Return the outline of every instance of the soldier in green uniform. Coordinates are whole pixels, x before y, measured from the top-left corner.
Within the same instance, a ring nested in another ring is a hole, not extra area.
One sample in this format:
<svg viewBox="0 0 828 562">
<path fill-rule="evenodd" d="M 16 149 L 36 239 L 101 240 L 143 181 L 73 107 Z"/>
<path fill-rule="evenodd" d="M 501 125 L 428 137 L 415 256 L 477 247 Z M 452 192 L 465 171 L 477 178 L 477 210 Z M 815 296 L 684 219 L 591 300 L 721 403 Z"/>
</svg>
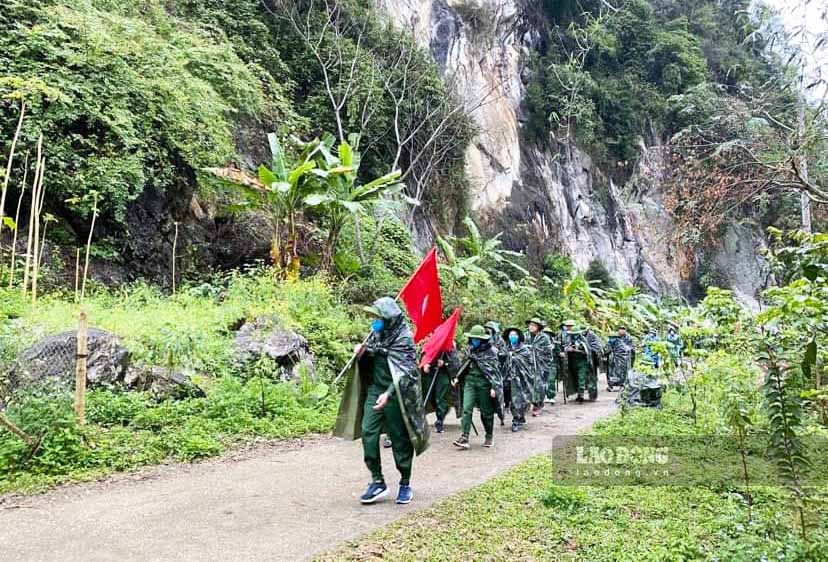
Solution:
<svg viewBox="0 0 828 562">
<path fill-rule="evenodd" d="M 534 317 L 527 322 L 528 327 L 525 340 L 532 353 L 533 375 L 531 390 L 532 414 L 535 418 L 541 414 L 546 396 L 550 365 L 553 360 L 553 348 L 549 336 L 543 331 L 545 324 L 540 318 Z"/>
<path fill-rule="evenodd" d="M 453 349 L 449 352 L 443 352 L 430 364 L 426 364 L 423 368 L 423 381 L 422 392 L 426 397 L 425 401 L 427 407 L 433 407 L 436 413 L 435 431 L 443 434 L 445 417 L 449 409 L 448 397 L 451 381 L 455 377 L 460 365 L 457 349 Z"/>
<path fill-rule="evenodd" d="M 416 351 L 411 330 L 405 322 L 402 311 L 394 300 L 386 297 L 377 300 L 372 306 L 365 309 L 373 318 L 370 335 L 365 344 L 356 346 L 355 354 L 358 358 L 354 375 L 349 378 L 344 390 L 334 432 L 336 436 L 354 439 L 362 438 L 365 463 L 373 479 L 360 499 L 363 504 L 371 504 L 385 497 L 388 492 L 382 471 L 379 439 L 384 426 L 391 437 L 395 464 L 401 476 L 397 498 L 399 504 L 409 504 L 413 497 L 410 482 L 414 455 L 423 453 L 428 447 L 429 432 L 422 400 L 421 383 L 416 361 Z"/>
<path fill-rule="evenodd" d="M 612 392 L 617 388 L 621 388 L 625 385 L 629 371 L 634 363 L 635 351 L 634 343 L 631 337 L 626 330 L 626 326 L 619 326 L 616 336 L 610 336 L 605 354 L 607 362 L 607 391 Z"/>
<path fill-rule="evenodd" d="M 507 344 L 507 353 L 503 367 L 503 379 L 509 379 L 511 388 L 511 401 L 510 408 L 512 416 L 512 431 L 516 432 L 525 427 L 526 422 L 525 415 L 531 402 L 533 371 L 532 351 L 524 342 L 524 335 L 522 330 L 516 327 L 507 329 L 502 336 Z"/>
<path fill-rule="evenodd" d="M 576 402 L 580 403 L 584 402 L 584 393 L 587 389 L 587 385 L 592 369 L 591 358 L 592 354 L 587 342 L 585 331 L 575 331 L 576 324 L 575 320 L 567 320 L 564 324 L 564 332 L 562 336 L 562 352 L 569 369 L 568 375 L 573 384 L 568 385 L 570 389 L 577 388 Z"/>
<path fill-rule="evenodd" d="M 494 416 L 497 402 L 502 401 L 502 382 L 497 352 L 492 345 L 488 334 L 483 326 L 476 325 L 465 335 L 469 343 L 465 361 L 459 371 L 457 383 L 462 390 L 463 404 L 462 435 L 453 443 L 457 448 L 465 450 L 469 449 L 469 432 L 471 428 L 474 409 L 478 407 L 485 432 L 484 447 L 493 447 Z"/>
<path fill-rule="evenodd" d="M 549 376 L 547 381 L 546 400 L 548 404 L 554 405 L 556 400 L 557 392 L 557 381 L 559 365 L 558 354 L 560 352 L 559 339 L 554 328 L 547 326 L 544 331 L 550 339 L 550 343 L 552 347 L 552 359 L 549 366 Z"/>
<path fill-rule="evenodd" d="M 666 341 L 670 344 L 668 349 L 670 358 L 674 365 L 676 367 L 680 366 L 684 351 L 684 344 L 678 330 L 678 326 L 674 323 L 670 323 L 666 336 Z"/>
<path fill-rule="evenodd" d="M 604 348 L 603 344 L 597 335 L 591 328 L 587 327 L 584 331 L 584 336 L 586 340 L 589 351 L 590 367 L 589 375 L 587 381 L 587 386 L 589 393 L 589 400 L 593 401 L 597 400 L 598 392 L 598 371 L 602 361 Z"/>
</svg>

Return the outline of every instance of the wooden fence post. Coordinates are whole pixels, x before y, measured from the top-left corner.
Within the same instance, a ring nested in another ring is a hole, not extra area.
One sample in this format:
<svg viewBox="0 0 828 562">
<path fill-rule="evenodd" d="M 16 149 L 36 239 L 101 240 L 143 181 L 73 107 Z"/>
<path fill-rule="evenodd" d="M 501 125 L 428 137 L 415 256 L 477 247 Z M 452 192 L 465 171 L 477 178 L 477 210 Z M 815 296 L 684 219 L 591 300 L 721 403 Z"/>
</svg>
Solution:
<svg viewBox="0 0 828 562">
<path fill-rule="evenodd" d="M 80 426 L 85 424 L 85 402 L 87 369 L 88 347 L 88 338 L 87 315 L 82 309 L 79 316 L 79 322 L 76 339 L 77 344 L 75 382 L 75 395 L 74 406 Z"/>
</svg>

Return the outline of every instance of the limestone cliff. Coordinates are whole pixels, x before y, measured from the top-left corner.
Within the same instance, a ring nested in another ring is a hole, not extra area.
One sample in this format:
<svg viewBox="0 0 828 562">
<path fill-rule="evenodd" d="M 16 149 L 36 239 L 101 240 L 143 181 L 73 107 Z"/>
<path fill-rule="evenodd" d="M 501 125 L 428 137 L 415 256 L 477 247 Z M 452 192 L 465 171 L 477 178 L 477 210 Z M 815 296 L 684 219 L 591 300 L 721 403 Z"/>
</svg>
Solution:
<svg viewBox="0 0 828 562">
<path fill-rule="evenodd" d="M 525 90 L 528 71 L 525 63 L 541 37 L 542 15 L 537 0 L 376 0 L 379 6 L 397 26 L 410 31 L 421 45 L 429 49 L 444 76 L 468 102 L 480 131 L 466 154 L 466 171 L 472 187 L 472 210 L 489 232 L 503 231 L 506 244 L 537 259 L 550 250 L 568 254 L 581 269 L 598 257 L 617 279 L 659 295 L 692 296 L 702 260 L 717 271 L 716 281 L 734 289 L 744 302 L 753 302 L 766 280 L 765 266 L 758 254 L 765 241 L 755 228 L 733 225 L 714 255 L 700 256 L 671 242 L 674 226 L 663 204 L 663 181 L 669 172 L 659 140 L 641 141 L 640 158 L 630 179 L 619 186 L 575 145 L 554 150 L 524 141 L 521 131 L 521 103 Z"/>
</svg>

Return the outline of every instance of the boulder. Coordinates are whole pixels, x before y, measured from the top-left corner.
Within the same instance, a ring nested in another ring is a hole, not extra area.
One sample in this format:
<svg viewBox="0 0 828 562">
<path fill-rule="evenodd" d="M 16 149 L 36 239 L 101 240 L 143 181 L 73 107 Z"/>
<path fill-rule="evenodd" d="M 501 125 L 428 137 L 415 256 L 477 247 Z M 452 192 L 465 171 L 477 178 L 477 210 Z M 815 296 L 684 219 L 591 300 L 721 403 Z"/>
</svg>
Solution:
<svg viewBox="0 0 828 562">
<path fill-rule="evenodd" d="M 0 389 L 0 400 L 4 401 L 18 390 L 25 388 L 38 388 L 49 387 L 58 390 L 68 390 L 73 389 L 76 363 L 77 331 L 68 331 L 44 338 L 20 354 L 12 368 L 5 382 L 4 388 Z M 118 337 L 106 331 L 90 328 L 88 334 L 87 385 L 91 388 L 116 386 L 122 381 L 129 365 L 130 353 L 121 343 Z"/>
<path fill-rule="evenodd" d="M 313 372 L 314 364 L 314 358 L 310 352 L 307 340 L 295 332 L 281 327 L 278 320 L 271 316 L 264 316 L 244 324 L 236 333 L 235 341 L 236 359 L 236 366 L 243 370 L 249 367 L 252 363 L 264 358 L 270 359 L 280 367 L 274 377 L 283 380 L 293 380 L 299 377 L 300 370 L 304 368 Z"/>
<path fill-rule="evenodd" d="M 144 391 L 150 391 L 157 399 L 195 397 L 202 397 L 206 394 L 195 384 L 187 373 L 162 367 L 131 365 L 129 352 L 114 334 L 90 327 L 88 334 L 87 389 L 104 388 Z M 21 353 L 6 378 L 0 376 L 0 406 L 6 403 L 19 390 L 27 389 L 52 392 L 73 392 L 76 362 L 76 331 L 70 331 L 45 338 Z"/>
<path fill-rule="evenodd" d="M 160 400 L 167 399 L 179 399 L 193 397 L 206 397 L 205 393 L 198 385 L 193 382 L 192 378 L 188 373 L 178 370 L 171 370 L 164 367 L 154 366 L 132 366 L 128 370 L 123 381 L 123 387 L 129 390 L 148 391 L 156 398 Z"/>
</svg>

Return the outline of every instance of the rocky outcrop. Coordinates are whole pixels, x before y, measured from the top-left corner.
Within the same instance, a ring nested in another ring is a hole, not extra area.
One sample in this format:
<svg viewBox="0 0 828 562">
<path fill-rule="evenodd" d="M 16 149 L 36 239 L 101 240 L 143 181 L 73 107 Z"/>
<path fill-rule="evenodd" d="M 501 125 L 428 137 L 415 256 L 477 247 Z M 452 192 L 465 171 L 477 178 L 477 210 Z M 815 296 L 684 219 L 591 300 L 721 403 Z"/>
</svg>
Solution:
<svg viewBox="0 0 828 562">
<path fill-rule="evenodd" d="M 92 328 L 88 330 L 87 385 L 89 389 L 103 388 L 136 391 L 147 391 L 159 399 L 205 396 L 203 390 L 193 383 L 192 377 L 183 371 L 158 367 L 131 364 L 130 353 L 117 336 L 103 330 Z M 77 337 L 77 331 L 69 331 L 57 335 L 46 337 L 21 353 L 8 375 L 0 379 L 0 406 L 7 403 L 19 391 L 32 392 L 65 393 L 73 392 L 75 380 Z"/>
<path fill-rule="evenodd" d="M 521 133 L 521 102 L 525 93 L 526 61 L 541 37 L 541 3 L 518 0 L 377 0 L 378 5 L 398 27 L 409 30 L 422 46 L 429 48 L 443 75 L 466 101 L 480 130 L 466 153 L 466 172 L 472 188 L 472 209 L 489 233 L 502 232 L 509 249 L 524 251 L 537 262 L 548 252 L 566 253 L 583 270 L 594 259 L 600 259 L 617 280 L 639 286 L 653 294 L 692 296 L 698 275 L 698 256 L 681 246 L 675 238 L 675 227 L 663 203 L 663 184 L 670 171 L 657 140 L 641 143 L 640 158 L 629 180 L 619 186 L 576 146 L 548 147 L 526 142 Z M 726 279 L 744 301 L 751 303 L 764 285 L 764 265 L 756 252 L 764 243 L 761 231 L 741 226 L 728 234 L 713 260 L 731 272 Z"/>
<path fill-rule="evenodd" d="M 301 370 L 306 369 L 308 374 L 314 374 L 314 358 L 310 352 L 307 340 L 298 334 L 281 326 L 277 318 L 269 316 L 263 316 L 245 324 L 237 331 L 235 339 L 236 363 L 240 370 L 250 369 L 251 364 L 262 359 L 266 359 L 273 362 L 278 367 L 272 374 L 274 378 L 282 380 L 294 380 L 300 378 Z"/>
<path fill-rule="evenodd" d="M 0 389 L 0 401 L 5 402 L 15 393 L 23 389 L 46 389 L 60 391 L 67 391 L 74 388 L 77 341 L 77 331 L 69 331 L 52 336 L 46 337 L 20 354 L 8 375 L 4 388 Z M 130 353 L 121 343 L 118 337 L 106 331 L 90 328 L 88 332 L 87 385 L 91 388 L 117 385 L 123 380 L 130 362 Z"/>
</svg>

